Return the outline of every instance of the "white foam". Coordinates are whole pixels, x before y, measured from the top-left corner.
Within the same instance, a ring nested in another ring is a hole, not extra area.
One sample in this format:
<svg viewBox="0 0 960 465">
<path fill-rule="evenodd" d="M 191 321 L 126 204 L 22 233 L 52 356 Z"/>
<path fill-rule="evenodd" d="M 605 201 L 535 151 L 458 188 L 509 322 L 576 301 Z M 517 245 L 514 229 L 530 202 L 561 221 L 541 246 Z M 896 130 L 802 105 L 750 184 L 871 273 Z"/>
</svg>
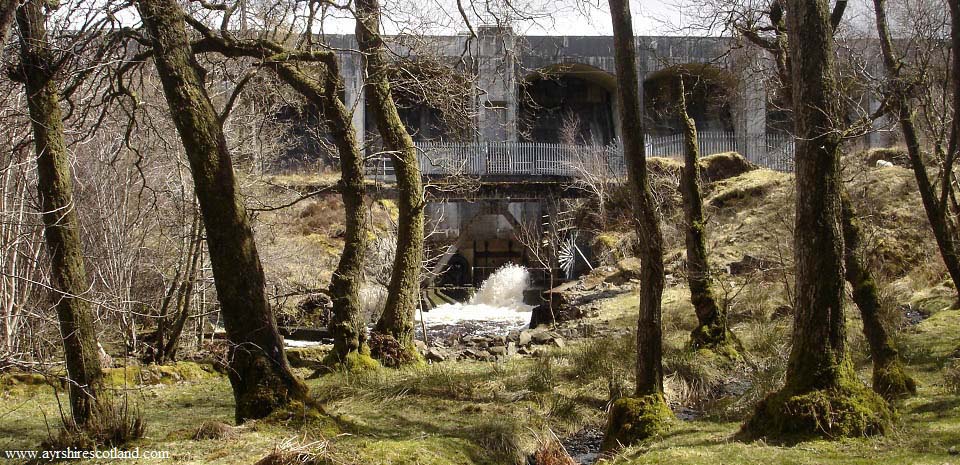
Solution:
<svg viewBox="0 0 960 465">
<path fill-rule="evenodd" d="M 495 271 L 481 286 L 481 287 L 468 303 L 445 304 L 423 313 L 424 323 L 429 326 L 453 325 L 465 321 L 478 321 L 504 323 L 517 326 L 525 326 L 530 320 L 532 306 L 523 304 L 523 293 L 529 286 L 530 276 L 527 269 L 518 265 L 508 264 Z M 418 312 L 417 319 L 421 318 Z"/>
</svg>

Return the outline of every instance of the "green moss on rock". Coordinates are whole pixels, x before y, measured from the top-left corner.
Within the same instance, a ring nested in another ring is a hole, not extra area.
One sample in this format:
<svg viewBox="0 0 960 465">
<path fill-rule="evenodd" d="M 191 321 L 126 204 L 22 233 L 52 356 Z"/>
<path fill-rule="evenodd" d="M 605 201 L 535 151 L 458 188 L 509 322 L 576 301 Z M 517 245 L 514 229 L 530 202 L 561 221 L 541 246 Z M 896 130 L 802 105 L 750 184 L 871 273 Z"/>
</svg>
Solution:
<svg viewBox="0 0 960 465">
<path fill-rule="evenodd" d="M 625 397 L 619 399 L 611 406 L 606 431 L 601 449 L 607 451 L 623 446 L 627 446 L 652 437 L 664 431 L 674 417 L 661 394 L 655 394 L 637 397 Z"/>
<path fill-rule="evenodd" d="M 761 437 L 788 439 L 824 438 L 829 439 L 870 436 L 883 434 L 888 430 L 893 419 L 893 412 L 885 400 L 879 395 L 859 383 L 851 373 L 835 387 L 804 392 L 794 392 L 789 386 L 768 396 L 757 405 L 755 413 L 742 427 L 741 435 L 752 438 Z"/>
<path fill-rule="evenodd" d="M 359 352 L 355 351 L 350 352 L 341 360 L 335 352 L 330 352 L 323 361 L 322 366 L 319 370 L 322 373 L 326 373 L 343 371 L 355 374 L 366 371 L 377 369 L 381 367 L 380 363 L 370 356 L 369 350 L 365 346 L 363 351 Z"/>
</svg>

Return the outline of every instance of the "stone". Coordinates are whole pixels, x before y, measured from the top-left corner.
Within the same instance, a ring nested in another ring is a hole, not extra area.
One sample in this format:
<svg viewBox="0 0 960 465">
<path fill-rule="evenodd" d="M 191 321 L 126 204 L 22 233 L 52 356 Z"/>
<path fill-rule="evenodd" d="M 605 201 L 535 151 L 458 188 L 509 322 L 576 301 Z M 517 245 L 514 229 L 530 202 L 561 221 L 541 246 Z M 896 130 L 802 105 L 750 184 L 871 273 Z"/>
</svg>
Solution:
<svg viewBox="0 0 960 465">
<path fill-rule="evenodd" d="M 532 339 L 535 344 L 546 344 L 551 342 L 559 337 L 557 334 L 551 331 L 543 331 L 539 332 L 535 332 L 532 336 Z"/>
<path fill-rule="evenodd" d="M 449 357 L 445 350 L 435 347 L 430 347 L 426 352 L 425 357 L 428 361 L 435 362 L 440 362 L 444 361 Z"/>
<path fill-rule="evenodd" d="M 519 333 L 518 340 L 518 346 L 524 347 L 530 345 L 532 341 L 532 332 L 528 330 L 524 330 Z"/>
<path fill-rule="evenodd" d="M 507 351 L 507 355 L 510 356 L 516 355 L 518 352 L 517 344 L 515 342 L 511 341 L 509 341 L 506 347 Z"/>
<path fill-rule="evenodd" d="M 558 337 L 558 338 L 553 339 L 552 343 L 557 347 L 560 348 L 564 348 L 566 345 L 564 339 Z"/>
<path fill-rule="evenodd" d="M 528 348 L 524 346 L 517 349 L 517 354 L 520 355 L 528 355 L 531 353 L 529 349 Z"/>
<path fill-rule="evenodd" d="M 427 347 L 425 343 L 421 340 L 414 340 L 414 344 L 416 348 L 420 353 L 424 353 L 427 351 Z"/>
<path fill-rule="evenodd" d="M 505 346 L 501 346 L 497 345 L 499 346 L 493 346 L 488 349 L 489 353 L 493 355 L 498 356 L 506 355 L 508 351 L 507 347 Z"/>
</svg>

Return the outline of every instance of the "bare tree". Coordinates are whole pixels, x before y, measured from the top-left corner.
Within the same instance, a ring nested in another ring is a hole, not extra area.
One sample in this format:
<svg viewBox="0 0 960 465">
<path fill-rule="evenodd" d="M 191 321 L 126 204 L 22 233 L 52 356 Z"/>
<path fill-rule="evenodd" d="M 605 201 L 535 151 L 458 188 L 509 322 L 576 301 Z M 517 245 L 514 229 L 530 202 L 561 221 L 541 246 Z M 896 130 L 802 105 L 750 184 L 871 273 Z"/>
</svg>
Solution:
<svg viewBox="0 0 960 465">
<path fill-rule="evenodd" d="M 706 222 L 704 218 L 700 186 L 699 151 L 695 121 L 688 116 L 684 86 L 682 76 L 679 81 L 679 96 L 678 111 L 683 124 L 684 146 L 684 165 L 681 173 L 680 188 L 683 199 L 686 226 L 685 239 L 687 263 L 686 271 L 691 298 L 699 324 L 691 333 L 691 347 L 696 348 L 709 348 L 725 354 L 734 355 L 736 351 L 731 347 L 735 340 L 727 325 L 726 307 L 720 306 L 714 294 L 712 277 L 707 255 L 705 233 Z"/>
<path fill-rule="evenodd" d="M 645 158 L 644 133 L 636 57 L 636 42 L 634 36 L 629 2 L 625 0 L 609 0 L 613 24 L 615 48 L 615 64 L 618 82 L 619 114 L 623 135 L 624 158 L 627 164 L 628 180 L 631 188 L 639 237 L 643 239 L 641 245 L 641 281 L 637 344 L 636 389 L 634 396 L 618 399 L 610 408 L 603 448 L 608 449 L 633 443 L 658 433 L 672 414 L 666 404 L 663 395 L 661 300 L 664 285 L 663 244 L 659 215 L 650 189 Z"/>
<path fill-rule="evenodd" d="M 207 234 L 215 282 L 227 333 L 231 342 L 229 375 L 235 398 L 236 422 L 263 417 L 293 401 L 307 401 L 307 388 L 290 370 L 278 332 L 274 314 L 266 298 L 264 275 L 246 210 L 240 201 L 231 159 L 217 114 L 210 101 L 184 25 L 184 14 L 177 2 L 170 0 L 141 0 L 137 5 L 153 46 L 154 59 L 171 113 L 192 168 L 195 188 Z"/>
<path fill-rule="evenodd" d="M 391 155 L 397 179 L 399 215 L 397 233 L 397 249 L 385 308 L 375 328 L 381 341 L 370 341 L 373 354 L 386 364 L 400 364 L 419 359 L 419 355 L 413 343 L 414 315 L 419 299 L 421 265 L 423 260 L 424 215 L 425 200 L 420 171 L 417 148 L 400 118 L 392 94 L 388 77 L 389 67 L 383 52 L 384 45 L 380 30 L 381 7 L 378 0 L 359 0 L 356 4 L 357 23 L 356 33 L 360 49 L 365 55 L 366 62 L 368 98 L 386 149 Z"/>
<path fill-rule="evenodd" d="M 59 99 L 60 91 L 55 80 L 56 67 L 52 51 L 47 39 L 45 2 L 41 0 L 30 0 L 21 5 L 17 11 L 17 20 L 20 36 L 21 61 L 17 76 L 25 84 L 34 134 L 37 165 L 37 181 L 44 225 L 44 235 L 51 260 L 53 300 L 56 305 L 67 368 L 71 407 L 74 421 L 82 427 L 94 417 L 102 375 L 98 352 L 98 344 L 91 314 L 90 303 L 86 295 L 90 287 L 86 273 L 73 194 L 72 178 L 66 145 Z"/>
</svg>

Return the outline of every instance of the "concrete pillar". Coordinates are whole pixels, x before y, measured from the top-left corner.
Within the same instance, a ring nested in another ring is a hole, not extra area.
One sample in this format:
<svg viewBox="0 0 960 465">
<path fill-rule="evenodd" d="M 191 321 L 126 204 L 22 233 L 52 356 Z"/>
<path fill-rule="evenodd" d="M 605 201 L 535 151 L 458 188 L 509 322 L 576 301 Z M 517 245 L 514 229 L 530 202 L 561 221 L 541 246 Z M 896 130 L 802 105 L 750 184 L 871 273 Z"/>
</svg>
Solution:
<svg viewBox="0 0 960 465">
<path fill-rule="evenodd" d="M 767 99 L 765 77 L 768 70 L 765 60 L 766 55 L 754 46 L 745 46 L 731 55 L 731 70 L 737 78 L 737 84 L 734 90 L 731 106 L 738 151 L 749 160 L 762 165 L 768 165 L 768 163 L 761 163 L 766 155 L 766 145 L 764 137 L 766 133 L 766 123 Z"/>
<path fill-rule="evenodd" d="M 478 97 L 478 119 L 477 124 L 481 142 L 517 142 L 517 117 L 518 105 L 516 75 L 515 37 L 512 29 L 493 26 L 480 26 L 478 30 L 478 86 L 480 90 Z"/>
<path fill-rule="evenodd" d="M 365 139 L 365 103 L 363 69 L 363 64 L 361 55 L 356 53 L 346 52 L 337 54 L 340 61 L 340 69 L 344 85 L 344 103 L 348 110 L 352 112 L 352 122 L 359 143 L 363 144 Z"/>
</svg>

